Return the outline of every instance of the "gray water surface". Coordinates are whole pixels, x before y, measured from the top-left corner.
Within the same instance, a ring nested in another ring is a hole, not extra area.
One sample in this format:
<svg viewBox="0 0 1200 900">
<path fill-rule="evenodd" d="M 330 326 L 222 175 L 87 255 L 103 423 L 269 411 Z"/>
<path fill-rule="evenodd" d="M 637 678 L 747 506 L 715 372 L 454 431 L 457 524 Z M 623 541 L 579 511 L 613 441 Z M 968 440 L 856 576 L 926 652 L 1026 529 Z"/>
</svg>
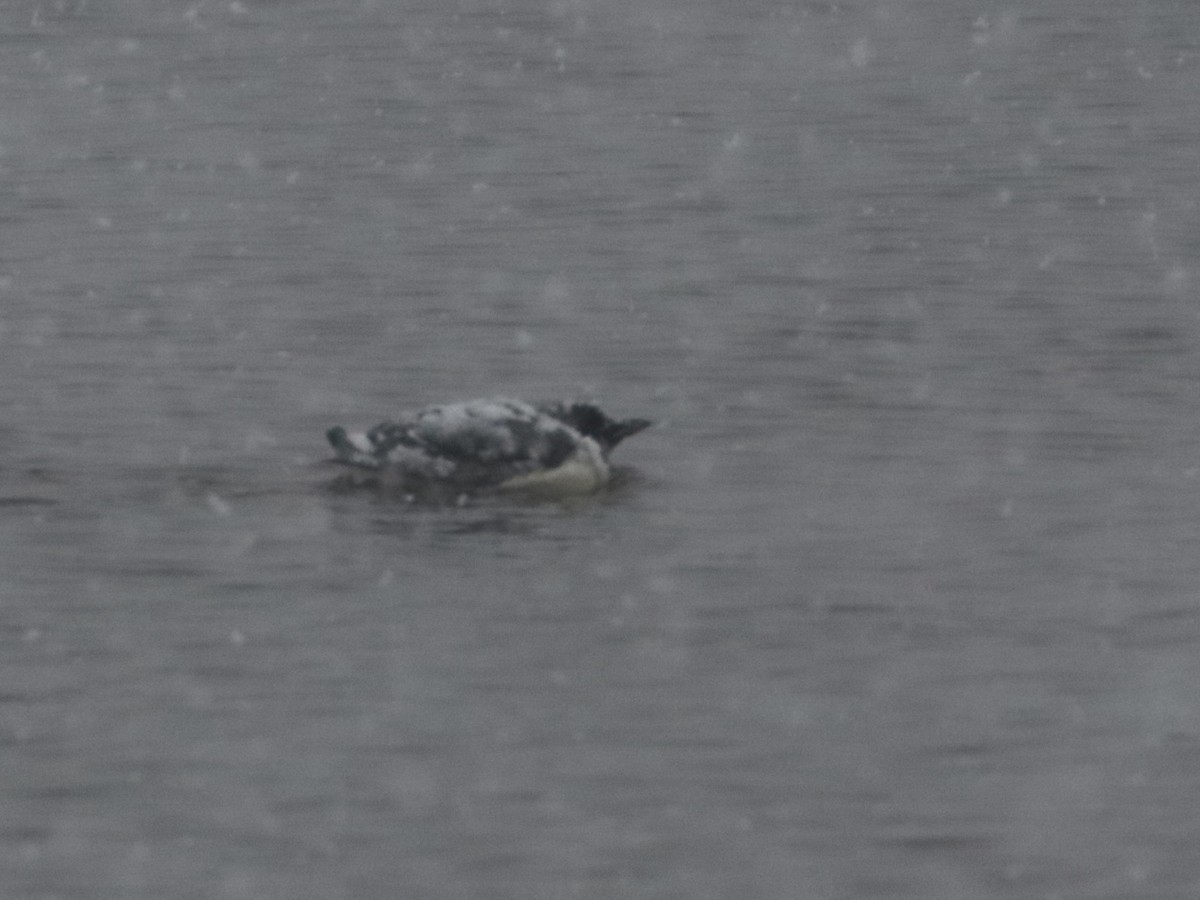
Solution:
<svg viewBox="0 0 1200 900">
<path fill-rule="evenodd" d="M 0 7 L 0 895 L 6 898 L 680 898 L 1189 898 L 1200 893 L 1200 355 L 1200 12 L 1193 3 L 1114 0 L 819 2 L 155 2 L 62 0 Z M 427 508 L 331 489 L 322 432 L 431 402 L 492 394 L 594 398 L 612 413 L 659 422 L 618 450 L 622 488 L 581 503 Z"/>
</svg>

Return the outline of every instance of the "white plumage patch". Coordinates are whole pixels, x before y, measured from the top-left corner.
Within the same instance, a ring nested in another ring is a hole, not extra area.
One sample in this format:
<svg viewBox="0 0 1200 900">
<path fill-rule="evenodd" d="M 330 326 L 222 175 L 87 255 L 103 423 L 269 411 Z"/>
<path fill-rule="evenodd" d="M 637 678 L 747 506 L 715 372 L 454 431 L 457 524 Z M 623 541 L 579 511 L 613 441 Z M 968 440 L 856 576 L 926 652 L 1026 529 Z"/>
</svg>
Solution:
<svg viewBox="0 0 1200 900">
<path fill-rule="evenodd" d="M 595 441 L 586 437 L 581 439 L 575 452 L 563 463 L 556 468 L 540 470 L 508 479 L 499 486 L 501 490 L 519 492 L 547 498 L 567 497 L 594 492 L 608 482 L 611 470 Z"/>
</svg>

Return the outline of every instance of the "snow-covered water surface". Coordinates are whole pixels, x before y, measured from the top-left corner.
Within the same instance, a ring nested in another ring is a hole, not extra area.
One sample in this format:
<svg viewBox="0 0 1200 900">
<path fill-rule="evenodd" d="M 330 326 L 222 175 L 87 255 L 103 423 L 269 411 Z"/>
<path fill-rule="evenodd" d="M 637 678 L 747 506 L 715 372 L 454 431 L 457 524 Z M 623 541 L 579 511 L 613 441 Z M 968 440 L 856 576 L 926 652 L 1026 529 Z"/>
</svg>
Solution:
<svg viewBox="0 0 1200 900">
<path fill-rule="evenodd" d="M 1200 356 L 1200 15 L 1191 3 L 1061 0 L 806 3 L 528 2 L 63 2 L 0 8 L 0 894 L 7 898 L 823 898 L 1194 897 L 1200 886 Z M 610 413 L 659 421 L 616 451 L 628 471 L 621 489 L 584 503 L 427 509 L 330 489 L 323 430 L 431 402 L 496 394 L 597 399 Z"/>
</svg>

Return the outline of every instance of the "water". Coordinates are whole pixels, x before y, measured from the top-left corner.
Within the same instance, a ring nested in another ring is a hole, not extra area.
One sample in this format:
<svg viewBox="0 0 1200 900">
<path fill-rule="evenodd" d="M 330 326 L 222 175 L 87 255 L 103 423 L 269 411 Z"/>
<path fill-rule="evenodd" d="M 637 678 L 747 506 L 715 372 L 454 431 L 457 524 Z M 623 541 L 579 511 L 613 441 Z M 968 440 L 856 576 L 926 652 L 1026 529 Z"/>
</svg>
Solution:
<svg viewBox="0 0 1200 900">
<path fill-rule="evenodd" d="M 4 8 L 0 116 L 0 893 L 11 898 L 726 898 L 1194 897 L 1198 888 L 1200 564 L 1196 301 L 1200 58 L 1192 4 L 1058 0 L 969 9 L 953 2 L 769 3 L 94 3 L 65 0 Z M 329 490 L 322 431 L 430 402 L 489 394 L 596 397 L 613 415 L 654 417 L 660 425 L 618 449 L 630 483 L 589 503 L 425 509 Z"/>
</svg>

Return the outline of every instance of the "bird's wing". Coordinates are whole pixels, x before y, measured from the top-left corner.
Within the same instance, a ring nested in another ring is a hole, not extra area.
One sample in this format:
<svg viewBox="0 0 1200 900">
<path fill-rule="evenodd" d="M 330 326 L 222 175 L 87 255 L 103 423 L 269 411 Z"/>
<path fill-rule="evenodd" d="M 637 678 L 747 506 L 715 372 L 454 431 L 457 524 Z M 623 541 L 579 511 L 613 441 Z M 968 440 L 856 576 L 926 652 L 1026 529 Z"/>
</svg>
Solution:
<svg viewBox="0 0 1200 900">
<path fill-rule="evenodd" d="M 504 478 L 521 472 L 558 466 L 573 452 L 578 436 L 566 426 L 522 402 L 499 399 L 474 401 L 427 408 L 400 420 L 380 423 L 366 434 L 377 458 L 415 469 L 422 469 L 436 465 L 436 474 L 443 477 L 450 468 L 464 475 L 466 471 L 492 472 L 496 478 Z"/>
</svg>

